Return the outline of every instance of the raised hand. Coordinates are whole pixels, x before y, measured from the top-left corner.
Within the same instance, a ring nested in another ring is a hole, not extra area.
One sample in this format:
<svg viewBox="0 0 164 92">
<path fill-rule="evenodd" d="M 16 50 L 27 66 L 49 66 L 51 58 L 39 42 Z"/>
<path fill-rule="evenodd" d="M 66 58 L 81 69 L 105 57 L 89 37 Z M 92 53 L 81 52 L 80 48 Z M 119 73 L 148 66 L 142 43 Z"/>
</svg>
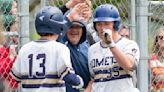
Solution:
<svg viewBox="0 0 164 92">
<path fill-rule="evenodd" d="M 72 8 L 79 3 L 82 3 L 86 0 L 71 0 L 67 2 L 66 5 L 67 8 Z"/>
<path fill-rule="evenodd" d="M 110 48 L 115 46 L 115 44 L 112 38 L 112 30 L 108 29 L 107 29 L 102 30 L 105 31 L 103 33 L 104 37 L 103 35 L 103 41 L 106 43 L 107 47 L 111 47 Z"/>
<path fill-rule="evenodd" d="M 109 44 L 113 41 L 112 36 L 112 30 L 108 29 L 104 29 L 103 32 L 104 30 L 103 35 L 104 35 L 103 38 L 105 43 L 108 44 Z"/>
<path fill-rule="evenodd" d="M 92 12 L 91 8 L 88 6 L 86 6 L 82 11 L 81 9 L 81 13 L 84 21 L 87 22 L 88 22 L 91 17 L 92 13 Z"/>
<path fill-rule="evenodd" d="M 67 16 L 70 20 L 71 21 L 75 21 L 84 20 L 86 23 L 88 21 L 91 15 L 91 10 L 87 4 L 85 3 L 80 3 L 76 5 L 75 6 Z"/>
</svg>

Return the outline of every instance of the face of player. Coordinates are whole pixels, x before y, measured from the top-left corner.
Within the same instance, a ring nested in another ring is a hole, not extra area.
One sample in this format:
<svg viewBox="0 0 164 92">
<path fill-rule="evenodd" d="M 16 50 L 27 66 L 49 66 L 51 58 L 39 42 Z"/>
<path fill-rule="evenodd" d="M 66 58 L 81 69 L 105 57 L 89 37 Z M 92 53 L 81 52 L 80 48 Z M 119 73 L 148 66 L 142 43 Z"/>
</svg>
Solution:
<svg viewBox="0 0 164 92">
<path fill-rule="evenodd" d="M 67 32 L 67 36 L 70 42 L 75 45 L 78 44 L 81 38 L 82 34 L 82 27 L 81 27 L 77 25 L 72 25 L 71 29 L 70 27 L 69 30 Z"/>
<path fill-rule="evenodd" d="M 119 34 L 123 37 L 125 37 L 129 39 L 129 33 L 127 29 L 125 28 L 124 28 L 120 30 Z"/>
<path fill-rule="evenodd" d="M 98 34 L 101 39 L 103 39 L 103 29 L 109 29 L 114 30 L 113 25 L 114 27 L 114 22 L 96 22 L 96 27 Z"/>
</svg>

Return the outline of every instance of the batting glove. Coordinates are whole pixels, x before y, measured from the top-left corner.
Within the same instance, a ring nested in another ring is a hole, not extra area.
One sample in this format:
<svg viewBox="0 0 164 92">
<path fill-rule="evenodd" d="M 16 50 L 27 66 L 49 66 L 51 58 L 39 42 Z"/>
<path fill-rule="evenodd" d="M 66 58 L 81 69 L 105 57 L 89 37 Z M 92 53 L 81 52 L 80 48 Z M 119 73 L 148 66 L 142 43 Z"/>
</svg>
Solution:
<svg viewBox="0 0 164 92">
<path fill-rule="evenodd" d="M 106 42 L 107 47 L 111 48 L 115 47 L 115 44 L 112 38 L 112 30 L 108 29 L 104 29 L 103 31 L 104 39 L 105 44 Z"/>
<path fill-rule="evenodd" d="M 83 79 L 78 75 L 77 76 L 80 80 L 80 84 L 76 86 L 72 86 L 72 88 L 81 89 L 84 85 Z"/>
</svg>

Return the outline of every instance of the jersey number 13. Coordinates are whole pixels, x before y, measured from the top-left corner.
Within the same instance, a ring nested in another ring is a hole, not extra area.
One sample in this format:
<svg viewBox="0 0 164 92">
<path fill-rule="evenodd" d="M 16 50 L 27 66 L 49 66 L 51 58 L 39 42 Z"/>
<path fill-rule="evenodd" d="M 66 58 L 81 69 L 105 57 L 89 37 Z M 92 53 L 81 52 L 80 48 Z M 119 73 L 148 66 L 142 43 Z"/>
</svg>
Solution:
<svg viewBox="0 0 164 92">
<path fill-rule="evenodd" d="M 42 54 L 37 54 L 36 56 L 32 54 L 31 54 L 28 56 L 29 60 L 29 77 L 31 78 L 35 76 L 37 77 L 41 77 L 45 76 L 45 64 L 46 56 L 43 52 Z M 39 62 L 39 71 L 37 71 L 35 70 L 34 72 L 34 69 L 38 69 L 35 65 L 35 68 L 33 64 L 36 63 Z"/>
</svg>

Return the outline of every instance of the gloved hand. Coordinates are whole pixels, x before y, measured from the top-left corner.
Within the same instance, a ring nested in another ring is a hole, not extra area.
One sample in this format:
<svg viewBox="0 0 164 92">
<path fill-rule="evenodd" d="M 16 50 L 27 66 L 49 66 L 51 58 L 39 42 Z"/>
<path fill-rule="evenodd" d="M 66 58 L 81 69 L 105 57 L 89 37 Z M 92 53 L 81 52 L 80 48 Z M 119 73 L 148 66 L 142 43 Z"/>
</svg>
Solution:
<svg viewBox="0 0 164 92">
<path fill-rule="evenodd" d="M 76 86 L 72 86 L 72 88 L 74 88 L 79 89 L 83 87 L 84 85 L 83 79 L 78 75 L 77 76 L 80 80 L 80 84 Z"/>
<path fill-rule="evenodd" d="M 104 30 L 103 35 L 104 35 L 103 39 L 107 46 L 107 47 L 111 48 L 115 47 L 115 44 L 112 38 L 112 30 L 108 29 L 104 29 L 103 32 Z"/>
</svg>

